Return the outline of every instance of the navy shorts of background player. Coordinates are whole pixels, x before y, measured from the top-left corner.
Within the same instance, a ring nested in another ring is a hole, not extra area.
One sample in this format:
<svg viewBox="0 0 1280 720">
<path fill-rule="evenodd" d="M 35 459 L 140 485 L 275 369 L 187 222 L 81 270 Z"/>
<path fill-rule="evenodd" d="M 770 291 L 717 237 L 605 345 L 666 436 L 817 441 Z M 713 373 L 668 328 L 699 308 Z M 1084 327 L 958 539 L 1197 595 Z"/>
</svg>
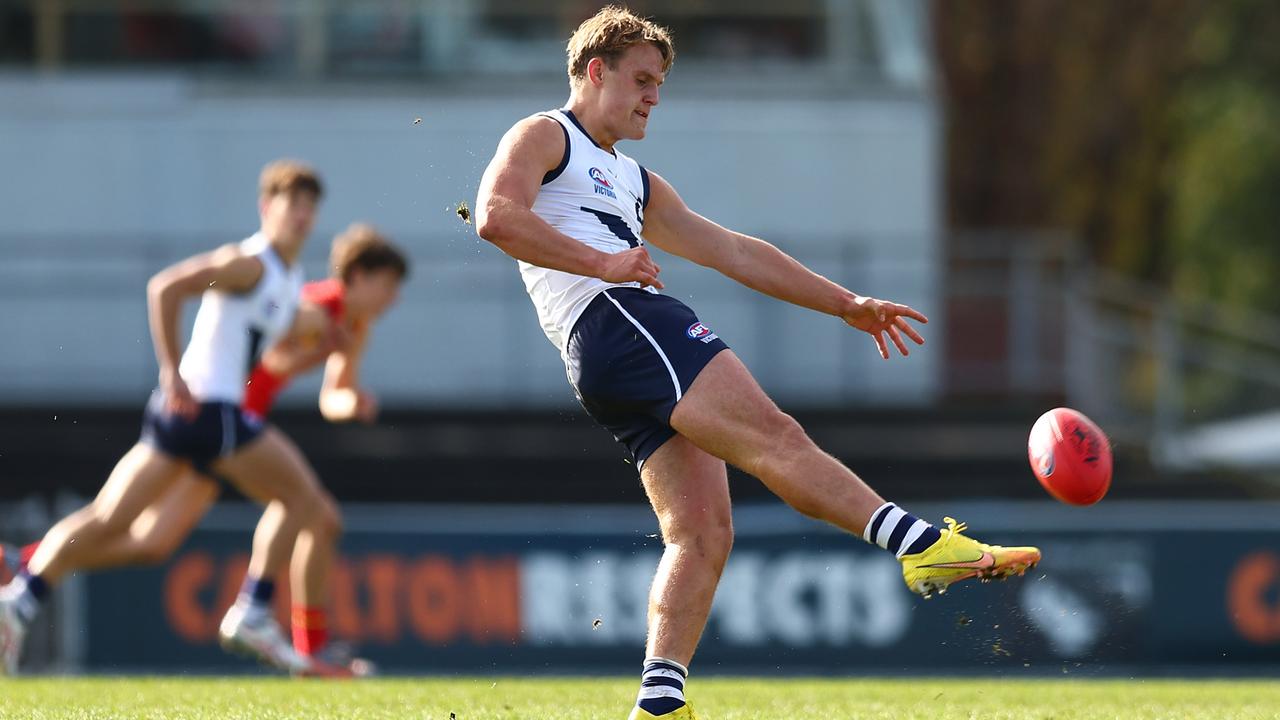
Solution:
<svg viewBox="0 0 1280 720">
<path fill-rule="evenodd" d="M 166 412 L 164 395 L 157 389 L 152 395 L 144 412 L 140 440 L 172 457 L 190 461 L 196 470 L 211 475 L 210 464 L 222 457 L 228 456 L 258 437 L 263 429 L 263 421 L 232 402 L 200 402 L 198 414 L 191 418 Z"/>
<path fill-rule="evenodd" d="M 673 409 L 704 367 L 718 353 L 729 346 L 698 320 L 693 310 L 672 297 L 629 287 L 612 287 L 598 293 L 573 326 L 565 349 L 568 377 L 583 408 L 630 451 L 638 467 L 675 432 L 668 423 Z"/>
</svg>

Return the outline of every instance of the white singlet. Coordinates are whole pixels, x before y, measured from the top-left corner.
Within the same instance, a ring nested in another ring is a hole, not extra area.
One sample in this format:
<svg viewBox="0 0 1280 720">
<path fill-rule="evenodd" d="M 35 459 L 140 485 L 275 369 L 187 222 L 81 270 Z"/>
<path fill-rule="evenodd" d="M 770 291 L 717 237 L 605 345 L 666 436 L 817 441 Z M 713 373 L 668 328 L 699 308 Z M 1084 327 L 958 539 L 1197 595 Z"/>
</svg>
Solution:
<svg viewBox="0 0 1280 720">
<path fill-rule="evenodd" d="M 645 169 L 621 152 L 610 153 L 596 144 L 569 109 L 561 109 L 540 114 L 558 121 L 567 140 L 562 164 L 545 175 L 532 211 L 559 231 L 595 249 L 612 254 L 642 245 L 643 213 L 649 198 L 649 178 Z M 591 300 L 601 291 L 610 287 L 640 287 L 639 283 L 610 283 L 600 279 L 544 268 L 520 261 L 519 268 L 543 329 L 548 338 L 563 354 L 573 325 Z"/>
<path fill-rule="evenodd" d="M 203 293 L 190 340 L 180 362 L 179 373 L 195 399 L 201 402 L 221 401 L 238 404 L 242 402 L 249 373 L 263 351 L 273 343 L 290 327 L 297 309 L 303 281 L 303 272 L 299 262 L 288 268 L 260 232 L 239 243 L 244 255 L 258 258 L 264 269 L 256 287 L 240 295 L 211 289 Z"/>
</svg>

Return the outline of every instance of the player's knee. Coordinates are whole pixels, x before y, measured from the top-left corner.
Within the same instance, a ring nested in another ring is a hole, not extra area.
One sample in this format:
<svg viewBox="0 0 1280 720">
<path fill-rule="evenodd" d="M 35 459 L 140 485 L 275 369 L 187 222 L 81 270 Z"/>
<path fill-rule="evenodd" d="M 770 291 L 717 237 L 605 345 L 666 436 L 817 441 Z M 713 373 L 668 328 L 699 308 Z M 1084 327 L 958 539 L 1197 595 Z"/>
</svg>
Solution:
<svg viewBox="0 0 1280 720">
<path fill-rule="evenodd" d="M 799 423 L 791 416 L 779 410 L 772 420 L 772 426 L 769 433 L 775 440 L 780 451 L 791 454 L 807 452 L 813 445 L 812 441 Z"/>
<path fill-rule="evenodd" d="M 728 511 L 721 512 L 708 509 L 683 513 L 679 519 L 664 523 L 663 539 L 666 544 L 678 546 L 682 552 L 686 552 L 714 566 L 718 572 L 725 564 L 733 546 L 734 536 L 731 516 Z"/>
<path fill-rule="evenodd" d="M 299 529 L 305 528 L 313 530 L 318 530 L 324 511 L 324 492 L 318 488 L 303 487 L 290 494 L 283 495 L 277 499 L 278 506 L 284 514 L 287 523 Z"/>
<path fill-rule="evenodd" d="M 761 434 L 762 442 L 753 467 L 743 468 L 757 477 L 766 477 L 779 473 L 787 473 L 796 457 L 802 455 L 813 447 L 813 443 L 802 427 L 794 418 L 780 410 L 775 410 L 764 420 Z"/>
</svg>

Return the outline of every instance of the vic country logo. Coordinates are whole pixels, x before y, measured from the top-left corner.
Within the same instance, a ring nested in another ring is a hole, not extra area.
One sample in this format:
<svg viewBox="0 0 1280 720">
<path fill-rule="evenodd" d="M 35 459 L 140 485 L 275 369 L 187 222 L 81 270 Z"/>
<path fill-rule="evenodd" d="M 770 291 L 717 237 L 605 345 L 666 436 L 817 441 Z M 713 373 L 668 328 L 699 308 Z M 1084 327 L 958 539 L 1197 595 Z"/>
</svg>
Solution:
<svg viewBox="0 0 1280 720">
<path fill-rule="evenodd" d="M 589 169 L 589 174 L 594 182 L 594 189 L 597 194 L 604 195 L 610 198 L 616 199 L 616 195 L 613 190 L 613 185 L 606 177 L 604 172 L 597 168 L 593 167 Z"/>
<path fill-rule="evenodd" d="M 689 338 L 699 340 L 707 344 L 718 337 L 705 325 L 700 321 L 690 325 L 686 332 Z"/>
</svg>

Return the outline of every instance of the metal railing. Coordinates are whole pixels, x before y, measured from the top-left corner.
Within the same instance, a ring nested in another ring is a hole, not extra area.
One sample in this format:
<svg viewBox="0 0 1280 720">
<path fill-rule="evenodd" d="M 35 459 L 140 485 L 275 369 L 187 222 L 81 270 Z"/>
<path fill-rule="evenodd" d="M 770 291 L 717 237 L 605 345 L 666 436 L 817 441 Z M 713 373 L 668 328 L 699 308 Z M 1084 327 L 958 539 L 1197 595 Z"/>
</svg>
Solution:
<svg viewBox="0 0 1280 720">
<path fill-rule="evenodd" d="M 947 298 L 953 332 L 947 388 L 952 394 L 1011 396 L 1027 394 L 1057 397 L 1101 421 L 1116 442 L 1149 447 L 1153 462 L 1161 467 L 1183 469 L 1236 464 L 1230 458 L 1204 451 L 1202 433 L 1223 424 L 1253 419 L 1252 431 L 1265 435 L 1258 425 L 1280 407 L 1280 318 L 1207 300 L 1180 298 L 1160 287 L 1093 266 L 1082 259 L 1071 237 L 1050 233 L 983 234 L 957 238 L 949 243 L 950 268 Z M 976 318 L 1001 331 L 995 338 L 953 337 L 975 323 Z M 998 343 L 999 353 L 966 353 L 966 343 Z M 1251 461 L 1253 467 L 1280 467 L 1279 450 L 1273 462 Z M 1268 421 L 1280 437 L 1280 418 Z"/>
</svg>

